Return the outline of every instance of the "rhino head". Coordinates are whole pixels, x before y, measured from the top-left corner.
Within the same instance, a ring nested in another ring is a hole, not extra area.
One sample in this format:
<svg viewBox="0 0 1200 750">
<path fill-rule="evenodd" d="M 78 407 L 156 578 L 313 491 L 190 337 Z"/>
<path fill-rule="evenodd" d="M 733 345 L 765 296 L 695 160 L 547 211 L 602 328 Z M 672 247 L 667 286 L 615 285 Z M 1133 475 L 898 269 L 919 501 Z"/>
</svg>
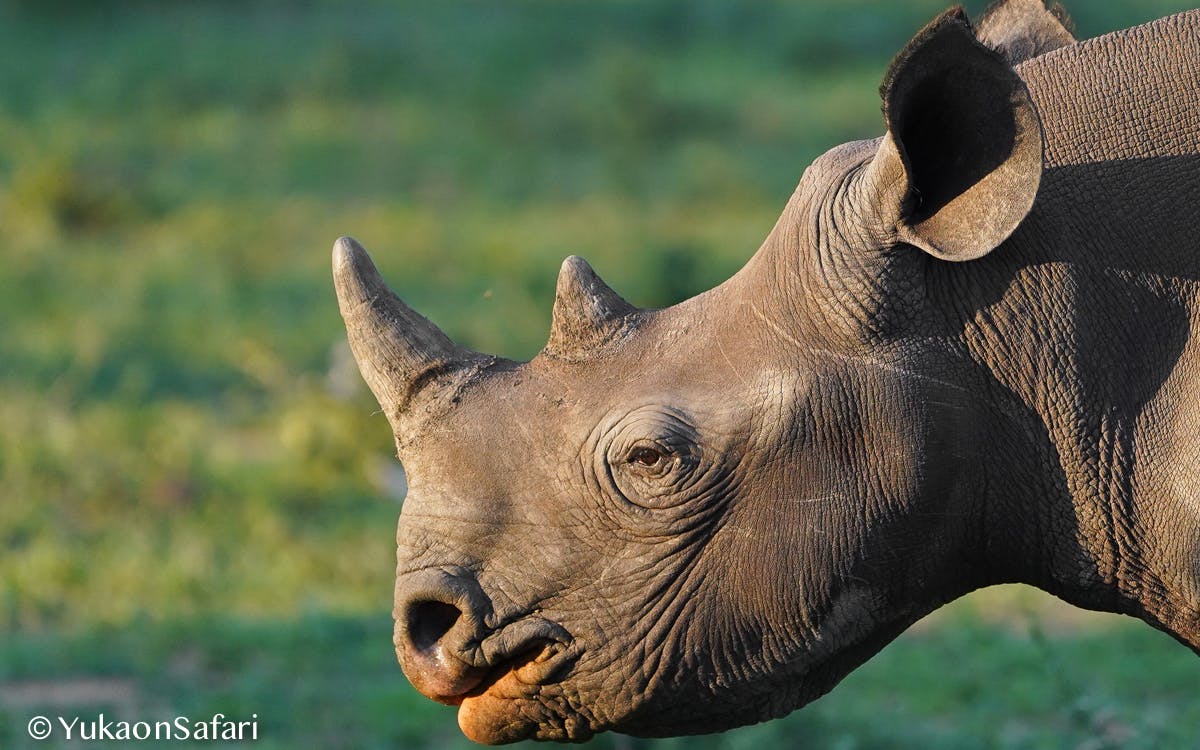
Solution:
<svg viewBox="0 0 1200 750">
<path fill-rule="evenodd" d="M 941 604 L 981 585 L 1014 578 L 1006 539 L 990 536 L 987 528 L 988 430 L 1009 430 L 976 395 L 977 368 L 953 338 L 925 281 L 942 267 L 984 256 L 1003 242 L 1031 209 L 1042 173 L 1042 132 L 1027 90 L 1008 62 L 978 42 L 961 11 L 950 11 L 927 27 L 896 57 L 882 88 L 886 135 L 833 149 L 808 168 L 773 231 L 744 269 L 718 287 L 667 309 L 637 309 L 604 284 L 582 259 L 567 258 L 559 274 L 549 342 L 532 361 L 520 363 L 463 349 L 389 291 L 361 246 L 345 237 L 334 246 L 335 287 L 355 358 L 393 429 L 411 486 L 399 521 L 394 643 L 404 672 L 423 695 L 459 707 L 459 726 L 473 740 L 494 744 L 526 738 L 582 740 L 605 728 L 647 736 L 713 731 L 780 716 L 818 697 L 917 619 Z"/>
</svg>

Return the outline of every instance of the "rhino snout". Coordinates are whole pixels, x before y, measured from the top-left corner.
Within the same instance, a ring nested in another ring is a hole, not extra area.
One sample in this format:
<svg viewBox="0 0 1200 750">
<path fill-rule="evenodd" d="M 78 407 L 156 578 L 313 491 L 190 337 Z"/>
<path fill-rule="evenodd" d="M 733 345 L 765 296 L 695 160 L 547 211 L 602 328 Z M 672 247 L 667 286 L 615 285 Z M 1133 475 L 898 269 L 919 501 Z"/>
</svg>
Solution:
<svg viewBox="0 0 1200 750">
<path fill-rule="evenodd" d="M 491 612 L 491 604 L 471 574 L 458 569 L 435 568 L 422 570 L 398 577 L 396 584 L 394 645 L 402 668 L 414 687 L 426 696 L 443 703 L 455 704 L 481 682 L 487 670 L 469 657 L 484 633 L 484 621 Z"/>
<path fill-rule="evenodd" d="M 498 627 L 489 627 L 486 623 L 494 618 L 491 602 L 472 575 L 461 568 L 423 570 L 398 577 L 396 585 L 395 633 L 394 644 L 403 671 L 417 690 L 427 697 L 447 705 L 459 705 L 469 696 L 483 692 L 508 672 L 518 672 L 526 684 L 549 682 L 559 675 L 577 656 L 572 637 L 561 626 L 540 618 L 524 617 Z"/>
</svg>

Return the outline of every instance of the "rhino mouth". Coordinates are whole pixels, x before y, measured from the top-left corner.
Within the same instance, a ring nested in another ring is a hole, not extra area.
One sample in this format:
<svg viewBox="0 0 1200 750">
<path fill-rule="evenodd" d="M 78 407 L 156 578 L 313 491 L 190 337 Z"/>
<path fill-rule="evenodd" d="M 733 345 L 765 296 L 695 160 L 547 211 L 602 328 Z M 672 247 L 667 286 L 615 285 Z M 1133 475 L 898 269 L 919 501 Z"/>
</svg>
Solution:
<svg viewBox="0 0 1200 750">
<path fill-rule="evenodd" d="M 488 694 L 503 682 L 507 689 L 519 684 L 529 691 L 554 682 L 564 676 L 579 654 L 573 640 L 564 628 L 552 622 L 538 618 L 528 618 L 512 624 L 488 636 L 465 650 L 459 658 L 470 667 L 455 684 L 455 691 L 427 696 L 446 705 L 460 706 L 466 700 Z"/>
<path fill-rule="evenodd" d="M 502 681 L 509 680 L 533 688 L 553 683 L 563 676 L 568 666 L 574 661 L 575 655 L 569 647 L 557 641 L 537 639 L 524 646 L 517 652 L 495 664 L 473 689 L 455 699 L 455 705 L 459 705 L 466 699 L 488 694 Z"/>
<path fill-rule="evenodd" d="M 590 723 L 575 714 L 563 699 L 560 683 L 569 676 L 582 651 L 564 629 L 555 624 L 540 620 L 517 623 L 514 636 L 506 630 L 484 640 L 480 647 L 488 654 L 489 667 L 470 690 L 445 702 L 458 706 L 458 723 L 464 734 L 473 741 L 485 744 L 501 744 L 529 738 L 582 740 L 591 735 Z"/>
</svg>

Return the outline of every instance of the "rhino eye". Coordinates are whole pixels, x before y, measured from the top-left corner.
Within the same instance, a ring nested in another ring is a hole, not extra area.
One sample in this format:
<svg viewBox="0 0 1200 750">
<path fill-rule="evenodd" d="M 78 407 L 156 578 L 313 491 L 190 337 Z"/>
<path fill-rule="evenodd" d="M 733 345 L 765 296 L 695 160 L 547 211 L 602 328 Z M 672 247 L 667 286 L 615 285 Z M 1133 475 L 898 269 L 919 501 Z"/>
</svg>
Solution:
<svg viewBox="0 0 1200 750">
<path fill-rule="evenodd" d="M 666 446 L 655 440 L 641 440 L 627 449 L 622 462 L 637 474 L 648 479 L 652 478 L 661 479 L 673 475 L 680 466 L 686 456 L 686 451 L 680 452 L 676 451 L 673 446 Z"/>
<path fill-rule="evenodd" d="M 618 496 L 631 504 L 647 508 L 669 508 L 685 502 L 689 496 L 687 490 L 702 456 L 695 428 L 681 411 L 656 405 L 650 405 L 626 414 L 610 428 L 610 432 L 597 447 L 601 449 L 598 457 Z"/>
<path fill-rule="evenodd" d="M 654 467 L 658 465 L 665 459 L 665 455 L 659 450 L 655 448 L 647 446 L 638 446 L 631 451 L 627 459 L 628 463 L 638 464 L 645 467 Z"/>
</svg>

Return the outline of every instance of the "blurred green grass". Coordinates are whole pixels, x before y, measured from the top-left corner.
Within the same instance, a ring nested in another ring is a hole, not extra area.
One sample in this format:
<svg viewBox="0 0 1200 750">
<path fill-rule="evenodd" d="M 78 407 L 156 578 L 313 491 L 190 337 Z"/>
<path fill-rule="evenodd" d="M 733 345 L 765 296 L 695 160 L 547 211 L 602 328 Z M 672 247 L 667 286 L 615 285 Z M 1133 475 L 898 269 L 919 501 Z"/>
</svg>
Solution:
<svg viewBox="0 0 1200 750">
<path fill-rule="evenodd" d="M 391 656 L 387 625 L 398 481 L 388 429 L 348 359 L 329 279 L 328 248 L 340 233 L 358 236 L 405 299 L 472 348 L 528 358 L 545 341 L 557 263 L 569 253 L 584 255 L 622 293 L 639 305 L 668 305 L 726 278 L 754 252 L 810 159 L 834 144 L 880 133 L 876 87 L 888 59 L 944 2 L 561 2 L 65 2 L 0 4 L 0 322 L 0 634 L 0 685 L 102 674 L 129 679 L 159 707 L 264 706 L 278 747 L 294 746 L 314 724 L 326 731 L 323 747 L 437 746 L 456 741 L 452 719 L 405 688 Z M 1168 725 L 1200 726 L 1195 707 L 1170 685 L 1200 687 L 1194 658 L 1145 629 L 1101 623 L 1031 639 L 1059 610 L 1039 599 L 1012 622 L 978 617 L 1002 594 L 968 599 L 849 679 L 845 687 L 793 720 L 712 740 L 721 748 L 812 735 L 814 747 L 1050 747 L 1056 731 L 1082 747 L 1139 746 L 1091 725 L 1102 714 L 1158 747 L 1187 747 Z M 1183 2 L 1125 0 L 1071 7 L 1083 37 L 1186 8 Z M 0 701 L 0 747 L 20 740 L 20 711 Z M 1130 666 L 1158 675 L 1179 673 L 1176 683 L 1149 686 Z M 188 667 L 196 656 L 233 659 L 223 667 Z M 1069 679 L 1054 676 L 1076 661 L 1090 665 Z M 1024 694 L 984 685 L 1012 680 Z"/>
<path fill-rule="evenodd" d="M 921 628 L 897 641 L 827 696 L 782 720 L 712 736 L 655 741 L 603 735 L 591 742 L 596 748 L 731 750 L 771 747 L 922 750 L 1033 749 L 1155 750 L 1196 747 L 1200 708 L 1196 701 L 1197 669 L 1193 657 L 1164 635 L 1133 627 L 1077 632 L 1068 638 L 1046 630 L 1030 612 L 997 623 L 958 603 L 948 617 L 954 627 Z M 260 748 L 468 748 L 474 746 L 459 734 L 453 709 L 431 703 L 410 688 L 391 660 L 388 617 L 314 614 L 283 622 L 208 616 L 165 624 L 140 621 L 73 634 L 27 634 L 0 644 L 0 745 L 6 748 L 71 747 L 71 743 L 36 743 L 25 737 L 25 723 L 34 715 L 124 718 L 128 720 L 169 721 L 180 714 L 199 721 L 218 713 L 241 720 L 257 715 Z"/>
</svg>

